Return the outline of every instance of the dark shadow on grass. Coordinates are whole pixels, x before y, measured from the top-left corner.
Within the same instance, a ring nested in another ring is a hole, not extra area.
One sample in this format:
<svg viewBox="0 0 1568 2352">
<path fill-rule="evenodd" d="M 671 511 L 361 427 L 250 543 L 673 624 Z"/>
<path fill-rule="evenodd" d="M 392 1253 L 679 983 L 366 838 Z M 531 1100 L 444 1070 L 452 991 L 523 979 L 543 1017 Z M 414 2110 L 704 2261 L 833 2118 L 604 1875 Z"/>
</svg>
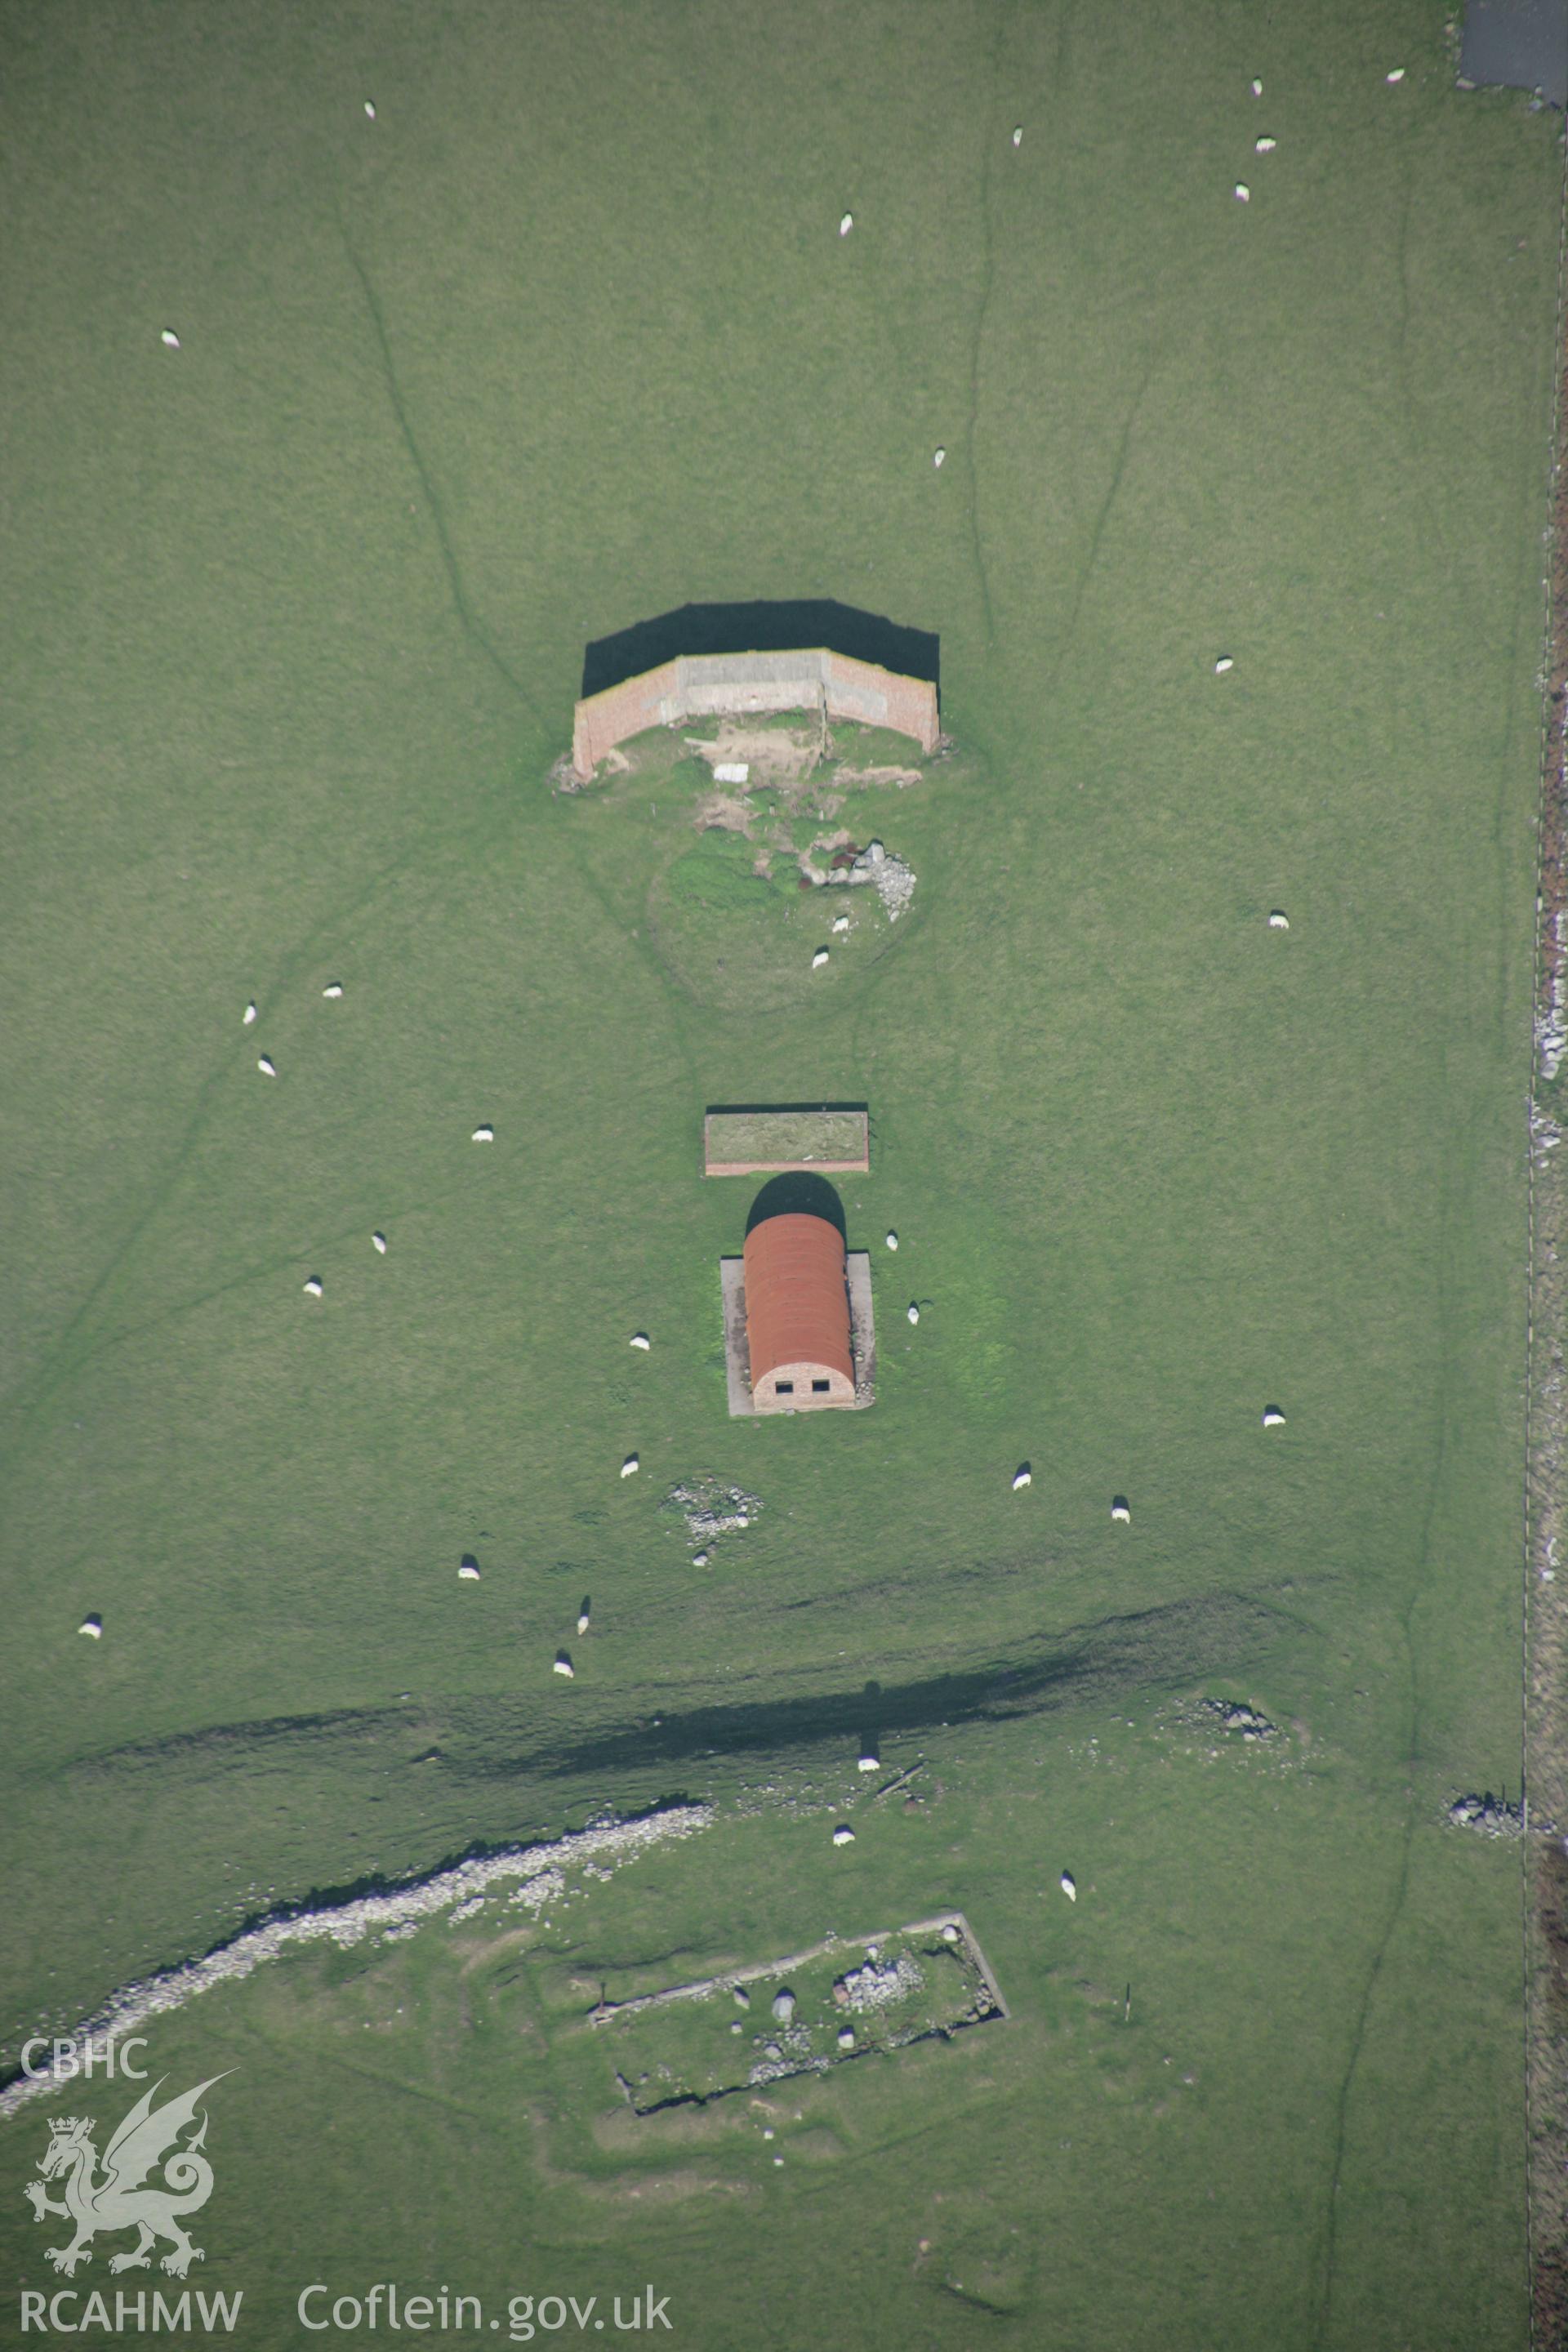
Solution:
<svg viewBox="0 0 1568 2352">
<path fill-rule="evenodd" d="M 832 1223 L 843 1240 L 847 1236 L 843 1206 L 836 1188 L 821 1176 L 808 1171 L 795 1171 L 780 1173 L 763 1185 L 752 1204 L 745 1229 L 748 1236 L 758 1225 L 773 1217 L 785 1214 L 809 1214 Z"/>
<path fill-rule="evenodd" d="M 686 605 L 586 645 L 581 691 L 584 698 L 598 693 L 680 656 L 801 650 L 823 646 L 845 656 L 931 682 L 940 690 L 940 639 L 937 635 L 826 598 Z"/>
</svg>

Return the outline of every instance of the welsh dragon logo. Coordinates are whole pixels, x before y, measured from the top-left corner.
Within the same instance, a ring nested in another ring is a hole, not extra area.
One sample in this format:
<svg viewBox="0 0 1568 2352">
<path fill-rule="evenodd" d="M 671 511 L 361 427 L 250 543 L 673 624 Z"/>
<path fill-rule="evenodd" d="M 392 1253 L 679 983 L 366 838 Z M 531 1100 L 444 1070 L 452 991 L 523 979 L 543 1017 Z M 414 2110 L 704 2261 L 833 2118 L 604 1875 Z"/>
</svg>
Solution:
<svg viewBox="0 0 1568 2352">
<path fill-rule="evenodd" d="M 165 2076 L 145 2092 L 121 2122 L 104 2150 L 101 2178 L 91 2118 L 67 2116 L 50 2118 L 50 2138 L 37 2179 L 24 2187 L 37 2221 L 58 2215 L 74 2223 L 75 2235 L 68 2246 L 46 2248 L 46 2260 L 68 2276 L 91 2258 L 90 2241 L 98 2234 L 134 2229 L 140 2233 L 135 2246 L 110 2258 L 111 2273 L 148 2266 L 157 2241 L 167 2240 L 173 2250 L 161 2260 L 163 2272 L 184 2278 L 192 2262 L 205 2258 L 181 2224 L 208 2200 L 214 2183 L 212 2165 L 202 2152 L 208 2121 L 204 2111 L 195 2134 L 182 2147 L 178 2137 L 195 2120 L 203 2095 L 221 2074 L 154 2108 L 153 2102 Z M 49 2199 L 44 2184 L 64 2176 L 64 2200 Z M 162 2166 L 163 2185 L 142 2186 L 150 2172 Z"/>
</svg>

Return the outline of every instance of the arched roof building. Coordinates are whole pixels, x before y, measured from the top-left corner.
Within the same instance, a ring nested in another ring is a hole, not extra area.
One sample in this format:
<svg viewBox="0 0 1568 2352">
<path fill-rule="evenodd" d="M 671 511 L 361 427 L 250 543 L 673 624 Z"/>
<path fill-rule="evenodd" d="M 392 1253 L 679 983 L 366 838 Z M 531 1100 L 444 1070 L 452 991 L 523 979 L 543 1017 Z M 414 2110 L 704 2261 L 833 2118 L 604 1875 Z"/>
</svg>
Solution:
<svg viewBox="0 0 1568 2352">
<path fill-rule="evenodd" d="M 754 1410 L 796 1410 L 855 1404 L 856 1391 L 845 1244 L 841 1233 L 828 1219 L 810 1213 L 786 1213 L 764 1218 L 749 1232 L 744 1242 L 744 1298 L 752 1399 Z"/>
</svg>

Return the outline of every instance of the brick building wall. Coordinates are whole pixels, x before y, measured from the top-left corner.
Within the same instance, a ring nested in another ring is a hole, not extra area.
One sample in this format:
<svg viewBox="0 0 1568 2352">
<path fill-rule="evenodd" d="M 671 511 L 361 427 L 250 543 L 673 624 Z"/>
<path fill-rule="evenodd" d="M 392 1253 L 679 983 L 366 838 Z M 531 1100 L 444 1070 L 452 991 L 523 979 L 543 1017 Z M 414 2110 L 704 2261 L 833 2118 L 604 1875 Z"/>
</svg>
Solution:
<svg viewBox="0 0 1568 2352">
<path fill-rule="evenodd" d="M 735 715 L 795 709 L 816 711 L 825 697 L 829 716 L 890 729 L 912 737 L 928 754 L 941 738 L 935 685 L 821 648 L 784 652 L 682 656 L 576 703 L 572 768 L 585 782 L 610 749 L 650 728 L 707 715 Z"/>
</svg>

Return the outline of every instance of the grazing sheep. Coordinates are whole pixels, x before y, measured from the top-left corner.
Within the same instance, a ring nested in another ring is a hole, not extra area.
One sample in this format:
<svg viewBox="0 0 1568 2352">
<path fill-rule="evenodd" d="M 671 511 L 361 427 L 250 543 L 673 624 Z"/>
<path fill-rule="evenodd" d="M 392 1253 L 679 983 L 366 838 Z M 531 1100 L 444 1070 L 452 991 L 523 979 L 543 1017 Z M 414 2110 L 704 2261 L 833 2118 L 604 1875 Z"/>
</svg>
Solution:
<svg viewBox="0 0 1568 2352">
<path fill-rule="evenodd" d="M 1268 927 L 1278 929 L 1288 930 L 1290 927 L 1288 916 L 1282 909 L 1273 909 L 1268 916 Z"/>
<path fill-rule="evenodd" d="M 242 1025 L 249 1026 L 254 1024 L 258 1016 L 258 1009 L 256 1004 L 253 1001 L 247 1003 L 242 1017 Z"/>
<path fill-rule="evenodd" d="M 323 1285 L 320 1278 L 313 1276 L 307 1279 L 303 1286 L 304 1293 L 318 1299 L 323 1295 Z"/>
<path fill-rule="evenodd" d="M 258 1057 L 257 1066 L 259 1072 L 270 1077 L 275 1077 L 277 1074 L 274 1064 L 268 1055 L 263 1055 Z"/>
<path fill-rule="evenodd" d="M 1012 143 L 1016 149 L 1020 146 L 1023 135 L 1023 127 L 1020 125 L 1014 128 L 1012 134 Z"/>
<path fill-rule="evenodd" d="M 366 100 L 364 104 L 364 111 L 367 118 L 374 121 L 376 117 L 376 108 L 373 102 Z"/>
<path fill-rule="evenodd" d="M 476 1143 L 488 1143 L 494 1140 L 494 1129 L 492 1126 L 486 1124 L 476 1128 L 472 1134 L 472 1140 Z"/>
<path fill-rule="evenodd" d="M 458 1574 L 460 1580 L 479 1580 L 481 1573 L 479 1567 L 471 1555 L 465 1555 L 458 1568 Z"/>
<path fill-rule="evenodd" d="M 850 927 L 850 922 L 847 915 L 840 915 L 834 919 L 832 929 L 835 933 L 847 933 Z"/>
<path fill-rule="evenodd" d="M 1062 1891 L 1070 1901 L 1076 1902 L 1077 1893 L 1075 1879 L 1070 1873 L 1062 1872 L 1059 1882 Z"/>
<path fill-rule="evenodd" d="M 563 1649 L 557 1653 L 553 1664 L 553 1672 L 565 1678 L 574 1678 L 574 1667 L 568 1653 Z"/>
<path fill-rule="evenodd" d="M 825 947 L 815 951 L 812 958 L 812 969 L 816 970 L 826 966 L 829 961 L 829 950 Z"/>
<path fill-rule="evenodd" d="M 936 468 L 940 469 L 945 462 L 946 453 L 945 446 L 940 446 L 934 450 L 933 464 Z"/>
<path fill-rule="evenodd" d="M 1277 1406 L 1270 1406 L 1264 1411 L 1262 1417 L 1262 1425 L 1266 1428 L 1285 1425 L 1286 1416 Z"/>
<path fill-rule="evenodd" d="M 326 985 L 321 992 L 324 999 L 334 1000 L 342 998 L 343 994 L 342 984 L 334 982 Z"/>
<path fill-rule="evenodd" d="M 645 1333 L 640 1331 L 634 1334 L 628 1343 L 633 1349 L 642 1351 L 648 1351 L 651 1346 L 650 1338 Z"/>
<path fill-rule="evenodd" d="M 378 1255 L 385 1255 L 387 1247 L 386 1240 L 384 1234 L 378 1231 L 372 1234 L 373 1244 Z"/>
<path fill-rule="evenodd" d="M 1389 85 L 1396 85 L 1404 79 L 1406 68 L 1400 68 L 1385 73 L 1385 82 Z"/>
<path fill-rule="evenodd" d="M 161 340 L 163 345 L 171 349 L 177 350 L 181 348 L 179 336 L 171 330 L 165 329 L 161 332 Z"/>
<path fill-rule="evenodd" d="M 640 1466 L 639 1456 L 634 1453 L 627 1455 L 621 1465 L 620 1475 L 624 1479 L 637 1473 Z"/>
<path fill-rule="evenodd" d="M 847 2051 L 852 2050 L 856 2045 L 856 2038 L 853 2027 L 844 2026 L 837 2033 L 837 2045 L 840 2050 Z"/>
<path fill-rule="evenodd" d="M 1251 91 L 1255 98 L 1260 98 L 1263 93 L 1263 84 L 1260 79 L 1254 79 L 1251 83 Z"/>
<path fill-rule="evenodd" d="M 840 1825 L 834 1830 L 832 1842 L 836 1847 L 843 1846 L 855 1841 L 855 1832 L 847 1825 Z"/>
<path fill-rule="evenodd" d="M 885 1245 L 890 1251 L 896 1252 L 899 1247 L 899 1239 L 896 1232 L 889 1230 L 885 1236 Z"/>
<path fill-rule="evenodd" d="M 1234 658 L 1226 656 L 1215 659 L 1214 666 L 1214 672 L 1216 676 L 1227 674 L 1234 667 Z"/>
<path fill-rule="evenodd" d="M 589 1629 L 591 1618 L 590 1597 L 584 1596 L 580 1607 L 577 1621 L 577 1633 L 580 1637 L 585 1634 Z"/>
<path fill-rule="evenodd" d="M 693 1555 L 692 1564 L 698 1568 L 705 1568 L 709 1563 L 709 1554 L 704 1550 L 700 1550 Z"/>
<path fill-rule="evenodd" d="M 854 225 L 852 214 L 847 211 L 842 216 L 839 226 L 839 234 L 841 237 L 847 236 L 850 232 Z"/>
<path fill-rule="evenodd" d="M 921 1313 L 918 1303 L 911 1301 L 908 1307 L 907 1313 L 909 1322 L 912 1325 L 918 1325 L 921 1319 Z"/>
<path fill-rule="evenodd" d="M 1110 1513 L 1113 1521 L 1125 1524 L 1130 1523 L 1131 1517 L 1130 1507 L 1125 1497 L 1118 1496 L 1112 1499 Z"/>
<path fill-rule="evenodd" d="M 1277 142 L 1271 137 L 1262 137 L 1255 142 L 1255 152 L 1260 154 L 1269 153 L 1276 151 Z"/>
<path fill-rule="evenodd" d="M 1250 189 L 1246 184 L 1237 183 L 1234 191 L 1237 199 L 1245 204 L 1250 202 Z"/>
<path fill-rule="evenodd" d="M 1032 1472 L 1028 1464 L 1020 1466 L 1015 1474 L 1012 1480 L 1012 1489 L 1016 1492 L 1027 1488 L 1032 1485 Z"/>
<path fill-rule="evenodd" d="M 101 1639 L 102 1632 L 102 1619 L 96 1613 L 91 1613 L 85 1618 L 79 1628 L 79 1633 L 96 1640 Z"/>
</svg>

